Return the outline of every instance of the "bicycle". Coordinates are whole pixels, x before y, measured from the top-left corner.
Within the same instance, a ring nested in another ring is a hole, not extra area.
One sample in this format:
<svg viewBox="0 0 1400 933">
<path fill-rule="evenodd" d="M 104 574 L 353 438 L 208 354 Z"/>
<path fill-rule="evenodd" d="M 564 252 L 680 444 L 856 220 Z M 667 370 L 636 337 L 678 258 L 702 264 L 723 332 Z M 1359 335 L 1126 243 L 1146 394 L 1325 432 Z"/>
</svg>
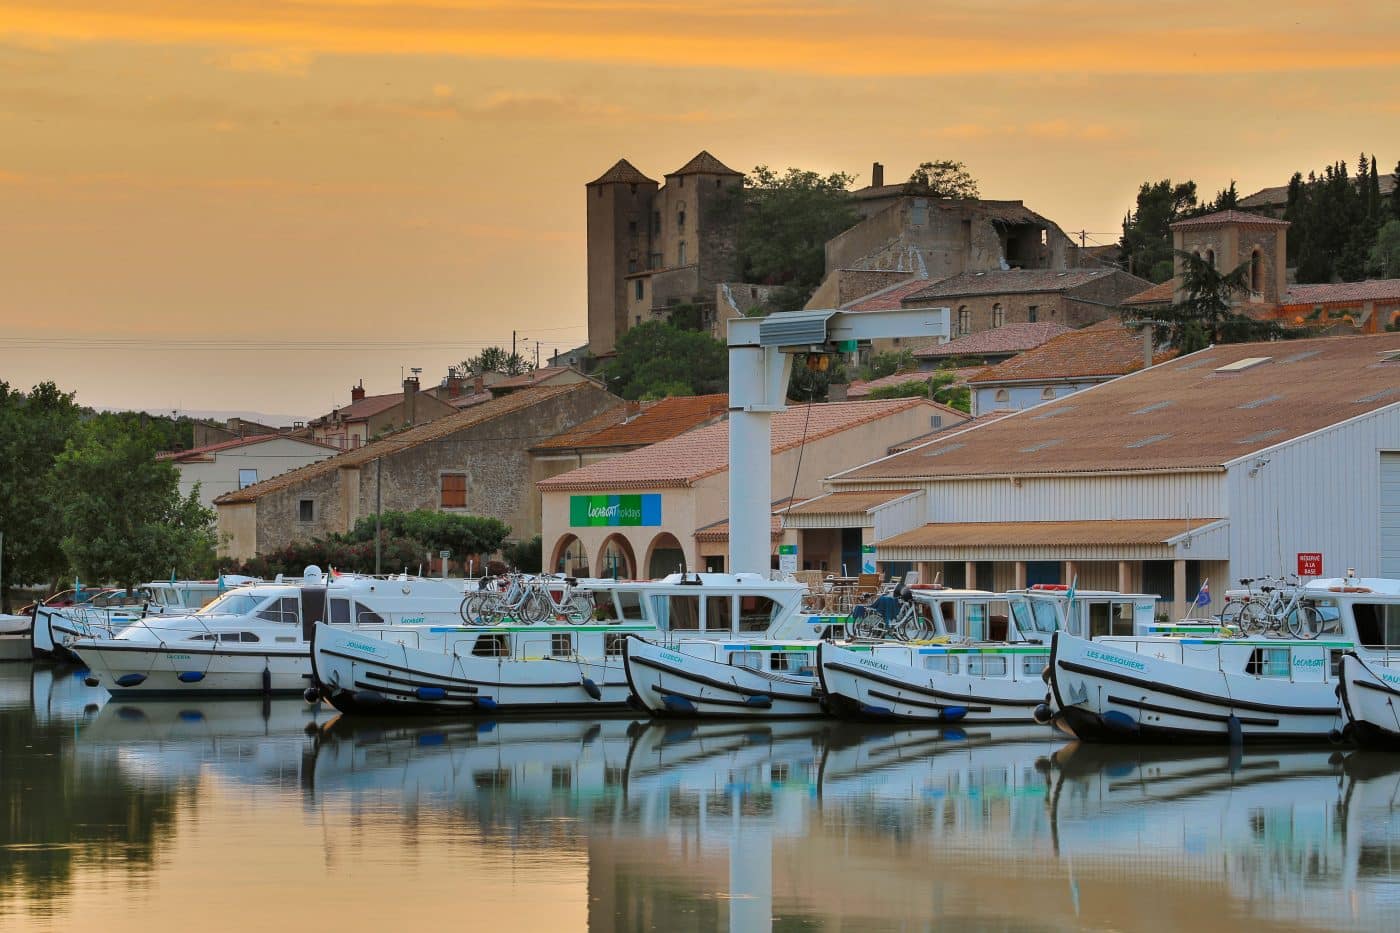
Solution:
<svg viewBox="0 0 1400 933">
<path fill-rule="evenodd" d="M 1244 600 L 1228 604 L 1221 613 L 1220 620 L 1222 626 L 1235 625 L 1241 637 L 1254 637 L 1273 634 L 1281 637 L 1286 634 L 1302 640 L 1313 640 L 1321 634 L 1325 626 L 1320 612 L 1312 605 L 1304 601 L 1300 578 L 1292 576 L 1280 578 L 1241 578 L 1240 583 L 1248 589 Z M 1262 580 L 1258 596 L 1254 593 L 1253 584 Z"/>
<path fill-rule="evenodd" d="M 540 596 L 544 601 L 544 619 L 562 617 L 571 624 L 582 624 L 592 620 L 595 608 L 594 599 L 591 591 L 575 589 L 578 583 L 577 578 L 565 577 L 561 582 L 548 578 L 534 581 L 533 586 L 537 588 Z M 554 597 L 558 588 L 559 598 Z"/>
<path fill-rule="evenodd" d="M 478 590 L 465 596 L 459 610 L 460 615 L 468 625 L 478 626 L 495 625 L 508 619 L 521 624 L 531 624 L 547 617 L 546 600 L 534 589 L 526 584 L 523 574 L 506 574 L 507 587 L 503 592 L 499 588 L 499 579 L 483 579 Z"/>
</svg>

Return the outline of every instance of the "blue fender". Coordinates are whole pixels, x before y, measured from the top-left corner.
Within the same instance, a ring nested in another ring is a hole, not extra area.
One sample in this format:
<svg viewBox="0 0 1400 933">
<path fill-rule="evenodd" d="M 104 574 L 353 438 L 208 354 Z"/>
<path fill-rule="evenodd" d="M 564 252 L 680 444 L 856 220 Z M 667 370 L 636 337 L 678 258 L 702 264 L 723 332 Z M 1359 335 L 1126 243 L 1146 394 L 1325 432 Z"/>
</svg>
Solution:
<svg viewBox="0 0 1400 933">
<path fill-rule="evenodd" d="M 146 674 L 132 672 L 118 677 L 115 682 L 119 687 L 129 687 L 136 686 L 144 682 L 147 678 Z"/>
<path fill-rule="evenodd" d="M 943 709 L 940 715 L 941 720 L 952 722 L 956 722 L 961 720 L 966 717 L 968 711 L 966 707 L 951 706 Z"/>
<path fill-rule="evenodd" d="M 1136 733 L 1139 727 L 1138 723 L 1132 716 L 1117 710 L 1109 710 L 1100 716 L 1105 727 L 1114 731 L 1129 733 Z"/>
<path fill-rule="evenodd" d="M 177 679 L 183 683 L 196 683 L 202 681 L 205 677 L 204 672 L 198 671 L 184 671 L 177 674 Z"/>
<path fill-rule="evenodd" d="M 662 696 L 662 702 L 665 708 L 670 712 L 683 713 L 692 713 L 696 712 L 696 707 L 691 701 L 682 697 L 671 694 L 666 694 Z"/>
<path fill-rule="evenodd" d="M 581 681 L 581 686 L 586 693 L 594 700 L 601 700 L 602 696 L 602 691 L 595 681 L 587 677 L 583 677 Z"/>
<path fill-rule="evenodd" d="M 446 695 L 445 689 L 433 686 L 418 686 L 415 691 L 415 695 L 419 700 L 428 701 L 439 701 L 445 699 Z"/>
</svg>

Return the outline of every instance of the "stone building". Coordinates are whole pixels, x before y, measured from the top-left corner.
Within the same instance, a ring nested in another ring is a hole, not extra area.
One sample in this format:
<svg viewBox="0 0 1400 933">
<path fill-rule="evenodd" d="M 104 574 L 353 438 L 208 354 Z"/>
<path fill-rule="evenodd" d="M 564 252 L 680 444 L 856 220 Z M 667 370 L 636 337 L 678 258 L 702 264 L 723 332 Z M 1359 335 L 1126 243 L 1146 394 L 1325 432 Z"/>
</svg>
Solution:
<svg viewBox="0 0 1400 933">
<path fill-rule="evenodd" d="M 1246 289 L 1233 298 L 1238 309 L 1257 318 L 1271 318 L 1288 324 L 1313 326 L 1320 331 L 1338 334 L 1376 333 L 1400 325 L 1400 279 L 1373 279 L 1365 281 L 1300 285 L 1288 283 L 1286 263 L 1288 222 L 1249 212 L 1230 210 L 1182 220 L 1171 225 L 1174 249 L 1201 257 L 1226 272 L 1245 264 L 1247 270 Z M 1165 307 L 1184 298 L 1181 275 L 1182 259 L 1176 256 L 1173 279 L 1145 289 L 1123 300 L 1124 307 L 1137 308 L 1148 316 L 1153 308 Z"/>
<path fill-rule="evenodd" d="M 526 539 L 540 532 L 540 498 L 534 487 L 529 448 L 623 403 L 589 381 L 524 389 L 368 443 L 322 461 L 224 495 L 215 500 L 223 552 L 241 560 L 294 542 L 351 530 L 358 518 L 374 514 L 377 501 L 384 511 L 430 509 L 499 518 L 511 526 L 511 538 Z"/>
<path fill-rule="evenodd" d="M 209 508 L 219 496 L 334 455 L 338 449 L 306 438 L 274 433 L 237 437 L 184 450 L 158 453 L 157 460 L 170 462 L 179 471 L 179 489 L 182 496 L 187 496 L 198 487 L 200 503 Z"/>
<path fill-rule="evenodd" d="M 966 273 L 942 280 L 906 296 L 901 302 L 904 308 L 946 307 L 950 309 L 950 328 L 955 338 L 1016 323 L 1055 323 L 1070 327 L 1080 327 L 1113 317 L 1124 299 L 1140 292 L 1151 283 L 1120 270 L 1096 268 L 1063 270 L 1023 269 Z"/>
<path fill-rule="evenodd" d="M 409 426 L 423 424 L 458 411 L 449 401 L 438 398 L 433 389 L 422 390 L 417 376 L 404 379 L 402 392 L 368 396 L 362 383 L 352 388 L 350 404 L 311 421 L 308 426 L 314 440 L 342 449 L 355 449 L 386 432 Z"/>
<path fill-rule="evenodd" d="M 588 300 L 589 351 L 594 357 L 611 354 L 618 338 L 630 328 L 678 304 L 694 304 L 713 319 L 717 284 L 736 278 L 735 191 L 742 187 L 743 176 L 722 163 L 703 150 L 683 166 L 665 175 L 661 186 L 623 159 L 587 186 Z"/>
</svg>

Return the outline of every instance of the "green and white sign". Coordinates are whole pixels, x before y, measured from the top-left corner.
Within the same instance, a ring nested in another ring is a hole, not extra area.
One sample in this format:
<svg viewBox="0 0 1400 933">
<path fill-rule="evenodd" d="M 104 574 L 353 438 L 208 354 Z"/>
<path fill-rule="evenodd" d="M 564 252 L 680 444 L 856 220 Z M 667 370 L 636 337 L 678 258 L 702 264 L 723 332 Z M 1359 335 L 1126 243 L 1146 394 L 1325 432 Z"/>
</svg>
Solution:
<svg viewBox="0 0 1400 933">
<path fill-rule="evenodd" d="M 876 546 L 871 544 L 861 546 L 861 573 L 877 573 L 877 551 Z"/>
<path fill-rule="evenodd" d="M 794 573 L 797 569 L 797 546 L 793 544 L 786 544 L 778 546 L 779 564 L 779 571 L 785 574 L 789 574 Z"/>
<path fill-rule="evenodd" d="M 636 494 L 632 495 L 575 495 L 570 497 L 570 527 L 625 526 L 659 526 L 662 522 L 661 494 Z"/>
</svg>

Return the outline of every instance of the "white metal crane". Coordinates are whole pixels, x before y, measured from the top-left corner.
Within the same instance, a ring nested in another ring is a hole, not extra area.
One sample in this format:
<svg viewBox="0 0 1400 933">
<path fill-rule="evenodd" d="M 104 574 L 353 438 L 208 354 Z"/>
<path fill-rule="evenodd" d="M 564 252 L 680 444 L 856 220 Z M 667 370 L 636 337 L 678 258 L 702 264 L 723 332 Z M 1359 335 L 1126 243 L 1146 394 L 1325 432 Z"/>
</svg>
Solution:
<svg viewBox="0 0 1400 933">
<path fill-rule="evenodd" d="M 729 375 L 729 554 L 731 571 L 767 574 L 770 568 L 772 496 L 771 415 L 786 409 L 786 396 L 793 354 L 845 352 L 855 349 L 859 342 L 888 338 L 947 338 L 949 331 L 949 308 L 875 312 L 850 312 L 818 310 L 773 314 L 767 317 L 734 319 L 728 324 Z"/>
</svg>

